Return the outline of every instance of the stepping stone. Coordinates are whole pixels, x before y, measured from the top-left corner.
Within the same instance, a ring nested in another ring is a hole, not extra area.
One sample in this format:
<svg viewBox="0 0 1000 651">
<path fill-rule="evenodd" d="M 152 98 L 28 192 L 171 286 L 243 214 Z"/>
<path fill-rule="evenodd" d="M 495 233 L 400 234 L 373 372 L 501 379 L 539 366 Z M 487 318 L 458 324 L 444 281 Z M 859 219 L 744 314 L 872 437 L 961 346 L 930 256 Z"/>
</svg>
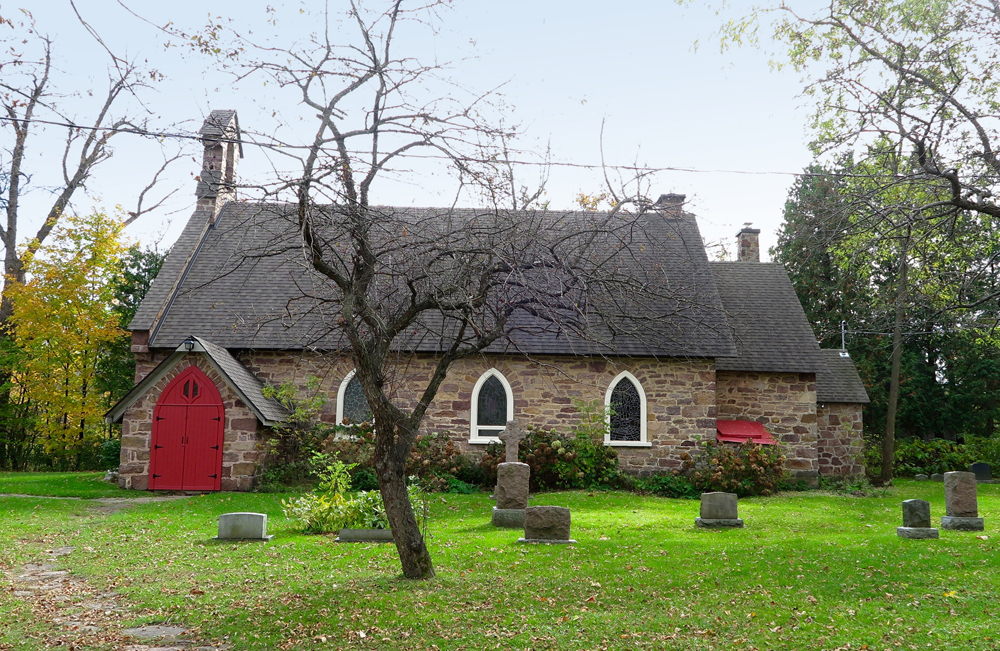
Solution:
<svg viewBox="0 0 1000 651">
<path fill-rule="evenodd" d="M 162 625 L 148 625 L 139 627 L 124 629 L 122 632 L 126 635 L 142 639 L 149 639 L 169 637 L 175 637 L 186 633 L 188 629 L 180 626 Z"/>
</svg>

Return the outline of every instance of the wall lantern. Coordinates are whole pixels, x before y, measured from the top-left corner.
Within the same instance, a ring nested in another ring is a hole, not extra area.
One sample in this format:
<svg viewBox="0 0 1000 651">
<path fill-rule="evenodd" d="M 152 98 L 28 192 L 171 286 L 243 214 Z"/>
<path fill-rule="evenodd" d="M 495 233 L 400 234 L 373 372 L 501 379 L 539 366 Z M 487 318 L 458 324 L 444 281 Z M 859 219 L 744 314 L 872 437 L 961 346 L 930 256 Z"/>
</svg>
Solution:
<svg viewBox="0 0 1000 651">
<path fill-rule="evenodd" d="M 183 341 L 183 345 L 187 352 L 191 352 L 194 348 L 196 342 L 192 336 Z"/>
</svg>

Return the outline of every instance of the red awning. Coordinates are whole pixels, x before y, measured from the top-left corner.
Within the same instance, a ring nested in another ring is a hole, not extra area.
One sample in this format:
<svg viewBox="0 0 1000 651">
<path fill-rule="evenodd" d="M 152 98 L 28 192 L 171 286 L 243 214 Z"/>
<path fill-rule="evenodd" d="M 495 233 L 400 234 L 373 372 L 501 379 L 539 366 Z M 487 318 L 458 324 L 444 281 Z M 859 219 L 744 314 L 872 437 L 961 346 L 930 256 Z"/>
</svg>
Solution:
<svg viewBox="0 0 1000 651">
<path fill-rule="evenodd" d="M 762 424 L 752 421 L 722 420 L 717 420 L 717 440 L 724 442 L 742 443 L 749 440 L 762 445 L 771 445 L 779 443 L 767 431 Z"/>
</svg>

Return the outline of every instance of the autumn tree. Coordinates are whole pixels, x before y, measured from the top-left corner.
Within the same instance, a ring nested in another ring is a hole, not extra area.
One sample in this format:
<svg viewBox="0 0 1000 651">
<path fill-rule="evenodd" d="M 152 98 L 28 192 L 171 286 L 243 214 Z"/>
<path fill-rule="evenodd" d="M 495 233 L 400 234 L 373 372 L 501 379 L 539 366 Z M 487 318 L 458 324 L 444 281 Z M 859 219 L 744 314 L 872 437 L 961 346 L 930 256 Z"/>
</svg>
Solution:
<svg viewBox="0 0 1000 651">
<path fill-rule="evenodd" d="M 416 52 L 398 53 L 396 47 L 434 28 L 448 3 L 395 0 L 378 7 L 352 0 L 344 14 L 315 16 L 324 30 L 289 47 L 282 38 L 259 43 L 223 24 L 183 41 L 221 54 L 240 80 L 267 81 L 267 87 L 285 89 L 300 99 L 308 134 L 303 140 L 274 140 L 274 131 L 253 134 L 253 139 L 294 163 L 268 185 L 254 185 L 269 200 L 287 198 L 295 242 L 274 244 L 295 247 L 321 280 L 316 286 L 303 282 L 303 290 L 326 318 L 326 329 L 340 333 L 374 418 L 376 473 L 405 577 L 433 577 L 432 561 L 407 499 L 404 467 L 423 418 L 453 362 L 489 350 L 516 350 L 515 335 L 575 338 L 581 349 L 613 354 L 617 340 L 631 336 L 640 339 L 683 319 L 702 320 L 707 308 L 664 286 L 659 244 L 645 237 L 645 220 L 663 220 L 650 203 L 630 191 L 608 190 L 615 208 L 608 212 L 559 213 L 540 209 L 541 187 L 526 187 L 511 157 L 517 133 L 504 125 L 492 95 L 467 94 L 441 81 L 447 65 L 423 61 Z M 378 205 L 375 192 L 384 180 L 405 173 L 420 160 L 438 162 L 455 180 L 456 195 L 477 202 L 477 208 L 428 210 L 393 209 Z M 418 387 L 415 405 L 395 399 L 397 373 L 418 349 L 434 347 L 437 361 Z M 245 251 L 247 257 L 269 255 L 264 251 Z"/>
<path fill-rule="evenodd" d="M 108 407 L 108 394 L 99 388 L 98 365 L 103 349 L 111 342 L 125 334 L 112 307 L 115 303 L 114 288 L 119 282 L 122 245 L 119 238 L 123 223 L 104 214 L 95 213 L 83 218 L 68 215 L 55 230 L 44 253 L 35 253 L 24 258 L 25 281 L 10 288 L 14 342 L 23 353 L 22 365 L 15 371 L 14 382 L 30 400 L 35 412 L 35 429 L 46 454 L 64 467 L 79 468 L 87 455 L 92 452 L 103 430 L 103 415 Z"/>
</svg>

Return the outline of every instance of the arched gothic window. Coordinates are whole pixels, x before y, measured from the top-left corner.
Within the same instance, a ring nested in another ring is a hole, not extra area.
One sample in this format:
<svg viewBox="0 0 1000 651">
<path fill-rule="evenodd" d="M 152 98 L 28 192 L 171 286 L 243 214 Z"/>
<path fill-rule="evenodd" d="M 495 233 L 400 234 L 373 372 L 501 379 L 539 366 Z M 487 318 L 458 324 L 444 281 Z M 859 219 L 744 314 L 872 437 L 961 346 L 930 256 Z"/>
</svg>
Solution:
<svg viewBox="0 0 1000 651">
<path fill-rule="evenodd" d="M 623 371 L 611 383 L 606 393 L 605 404 L 609 411 L 609 427 L 605 441 L 607 445 L 624 446 L 649 446 L 647 439 L 647 411 L 645 394 L 639 381 L 629 372 Z"/>
<path fill-rule="evenodd" d="M 493 368 L 480 377 L 473 390 L 471 400 L 470 443 L 486 443 L 499 440 L 495 438 L 505 429 L 507 421 L 513 420 L 513 395 L 509 384 L 504 376 Z"/>
<path fill-rule="evenodd" d="M 339 389 L 337 399 L 337 424 L 358 424 L 372 421 L 372 413 L 364 394 L 360 382 L 356 376 L 356 371 L 352 370 L 345 378 Z"/>
</svg>

